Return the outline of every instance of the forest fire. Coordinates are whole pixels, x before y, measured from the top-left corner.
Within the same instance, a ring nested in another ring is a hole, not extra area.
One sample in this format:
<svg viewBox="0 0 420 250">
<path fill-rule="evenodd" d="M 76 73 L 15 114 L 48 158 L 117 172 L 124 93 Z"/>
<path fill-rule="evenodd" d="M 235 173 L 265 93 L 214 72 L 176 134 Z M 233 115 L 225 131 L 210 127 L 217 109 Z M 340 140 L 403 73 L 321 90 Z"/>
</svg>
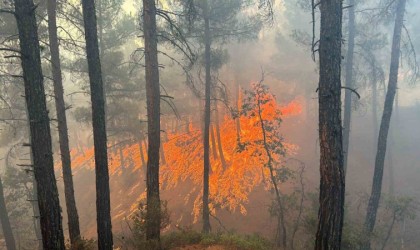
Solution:
<svg viewBox="0 0 420 250">
<path fill-rule="evenodd" d="M 245 215 L 247 211 L 244 205 L 248 202 L 248 197 L 251 191 L 258 186 L 263 185 L 268 189 L 271 185 L 269 181 L 269 169 L 264 167 L 265 153 L 260 149 L 261 145 L 254 145 L 250 143 L 261 138 L 262 134 L 258 128 L 258 122 L 256 117 L 239 116 L 240 132 L 238 134 L 237 119 L 233 119 L 231 115 L 225 114 L 219 126 L 212 122 L 211 158 L 210 189 L 211 209 L 215 212 L 215 207 L 228 209 L 230 211 L 238 210 Z M 190 122 L 187 129 L 175 132 L 167 131 L 162 137 L 164 138 L 161 157 L 161 189 L 170 190 L 186 181 L 190 181 L 197 187 L 202 186 L 203 178 L 203 151 L 202 136 L 199 124 L 194 124 Z M 136 172 L 143 177 L 138 179 L 144 180 L 144 170 L 147 154 L 145 143 L 141 142 L 137 142 L 124 146 L 120 149 L 110 148 L 109 153 L 109 169 L 111 178 L 122 175 L 124 171 Z M 302 110 L 301 104 L 296 99 L 284 106 L 279 106 L 272 96 L 263 107 L 263 118 L 268 121 L 275 120 L 281 112 L 281 119 L 300 114 Z M 79 170 L 86 169 L 94 169 L 94 148 L 87 148 L 82 152 L 76 149 L 72 150 L 72 160 L 73 171 L 76 177 Z M 195 196 L 193 213 L 195 222 L 200 212 L 202 191 L 200 193 L 201 188 L 193 188 L 187 196 Z M 285 142 L 284 146 L 288 155 L 293 155 L 299 147 Z M 132 200 L 131 209 L 137 209 L 137 202 L 143 197 Z M 221 131 L 216 131 L 217 127 Z M 244 147 L 241 151 L 240 147 Z"/>
</svg>

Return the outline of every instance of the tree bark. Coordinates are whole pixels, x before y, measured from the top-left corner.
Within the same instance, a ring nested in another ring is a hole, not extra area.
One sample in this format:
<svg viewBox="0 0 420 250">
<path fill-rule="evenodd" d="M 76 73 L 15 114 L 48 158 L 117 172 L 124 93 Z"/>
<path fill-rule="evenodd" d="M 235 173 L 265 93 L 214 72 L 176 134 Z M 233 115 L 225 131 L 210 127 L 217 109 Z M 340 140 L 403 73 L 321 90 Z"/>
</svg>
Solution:
<svg viewBox="0 0 420 250">
<path fill-rule="evenodd" d="M 145 65 L 147 106 L 148 128 L 148 151 L 147 174 L 147 203 L 146 226 L 146 238 L 149 240 L 155 240 L 160 241 L 160 226 L 161 222 L 159 184 L 159 166 L 160 132 L 160 95 L 159 74 L 157 50 L 157 38 L 156 15 L 156 9 L 155 0 L 143 0 L 143 24 L 145 48 Z"/>
<path fill-rule="evenodd" d="M 65 199 L 67 211 L 69 231 L 70 241 L 71 245 L 75 244 L 80 237 L 79 219 L 75 200 L 71 165 L 71 161 L 69 144 L 65 102 L 64 101 L 64 93 L 61 68 L 59 46 L 58 42 L 56 18 L 56 12 L 57 4 L 56 0 L 48 0 L 47 5 L 49 42 L 51 57 L 51 63 L 54 88 L 55 104 L 58 122 L 59 141 L 61 158 L 64 184 Z"/>
<path fill-rule="evenodd" d="M 104 89 L 102 78 L 101 66 L 99 53 L 96 14 L 94 1 L 88 0 L 82 0 L 86 46 L 86 51 L 88 63 L 92 109 L 93 138 L 94 140 L 95 166 L 96 182 L 96 199 L 97 221 L 98 245 L 99 249 L 104 250 L 113 248 L 112 228 L 110 210 L 110 198 L 109 179 L 108 166 L 107 143 L 105 112 Z"/>
<path fill-rule="evenodd" d="M 389 76 L 388 87 L 385 99 L 384 109 L 379 132 L 374 174 L 373 178 L 371 194 L 368 205 L 366 218 L 364 225 L 365 230 L 368 236 L 368 239 L 363 246 L 363 249 L 370 249 L 370 236 L 373 231 L 375 225 L 377 212 L 381 195 L 383 174 L 387 143 L 387 139 L 389 130 L 393 107 L 394 100 L 396 92 L 398 77 L 400 50 L 401 35 L 404 19 L 406 0 L 400 0 L 397 2 L 396 16 L 393 37 L 390 69 Z"/>
<path fill-rule="evenodd" d="M 2 227 L 2 230 L 6 243 L 7 250 L 13 250 L 17 249 L 16 246 L 15 241 L 10 223 L 8 214 L 5 201 L 3 188 L 1 178 L 0 181 L 0 219 Z"/>
<path fill-rule="evenodd" d="M 319 199 L 320 205 L 318 217 L 318 226 L 316 236 L 315 249 L 340 249 L 342 233 L 344 210 L 345 181 L 343 163 L 342 129 L 341 124 L 341 83 L 340 79 L 341 71 L 342 16 L 342 0 L 325 0 L 320 3 L 321 20 L 319 50 L 320 69 L 319 88 L 319 129 L 320 151 L 320 195 Z"/>
<path fill-rule="evenodd" d="M 211 230 L 210 222 L 209 218 L 210 214 L 209 207 L 209 175 L 210 169 L 209 146 L 209 136 L 211 109 L 210 94 L 211 88 L 211 44 L 210 23 L 208 9 L 208 4 L 207 0 L 204 0 L 204 17 L 205 33 L 204 31 L 205 39 L 205 97 L 204 120 L 204 134 L 203 138 L 204 158 L 203 185 L 203 227 L 202 229 L 203 233 L 209 233 Z"/>
<path fill-rule="evenodd" d="M 217 101 L 215 103 L 215 121 L 216 135 L 218 143 L 218 150 L 220 158 L 221 163 L 224 169 L 226 169 L 227 164 L 224 156 L 223 147 L 221 137 L 219 119 L 219 115 Z"/>
<path fill-rule="evenodd" d="M 35 14 L 36 7 L 32 0 L 15 0 L 15 13 L 19 35 L 21 59 L 25 89 L 25 96 L 29 119 L 31 144 L 34 168 L 34 174 L 37 184 L 38 202 L 40 214 L 40 222 L 44 249 L 65 249 L 58 193 L 55 176 L 51 140 L 51 136 L 49 120 L 46 102 L 42 70 L 41 65 L 40 51 L 36 19 Z"/>
<path fill-rule="evenodd" d="M 352 89 L 353 87 L 353 63 L 354 53 L 355 31 L 355 0 L 349 0 L 348 6 L 349 4 L 350 8 L 348 9 L 349 13 L 349 18 L 348 27 L 349 31 L 348 38 L 348 46 L 346 58 L 345 79 L 345 87 Z M 352 97 L 353 93 L 349 90 L 345 90 L 344 112 L 343 131 L 343 146 L 344 160 L 343 160 L 344 172 L 346 175 L 347 168 L 349 147 L 349 143 L 351 126 L 352 102 Z"/>
</svg>

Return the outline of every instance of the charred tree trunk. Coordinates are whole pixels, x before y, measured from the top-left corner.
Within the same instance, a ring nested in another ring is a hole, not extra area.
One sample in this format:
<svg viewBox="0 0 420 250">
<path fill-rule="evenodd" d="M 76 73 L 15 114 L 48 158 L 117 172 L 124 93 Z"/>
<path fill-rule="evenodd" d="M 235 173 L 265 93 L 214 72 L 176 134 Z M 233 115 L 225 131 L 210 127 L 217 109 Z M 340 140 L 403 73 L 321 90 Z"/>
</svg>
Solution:
<svg viewBox="0 0 420 250">
<path fill-rule="evenodd" d="M 362 249 L 370 249 L 370 237 L 375 225 L 377 212 L 381 195 L 383 174 L 385 157 L 386 153 L 388 132 L 390 125 L 395 95 L 397 86 L 399 65 L 400 49 L 401 35 L 404 19 L 406 0 L 400 0 L 396 2 L 397 6 L 392 46 L 391 59 L 388 87 L 385 99 L 384 109 L 379 132 L 374 174 L 373 178 L 371 194 L 368 205 L 364 228 L 369 237 Z"/>
<path fill-rule="evenodd" d="M 56 0 L 48 0 L 47 6 L 48 12 L 48 25 L 49 41 L 51 57 L 52 74 L 53 78 L 55 102 L 58 124 L 59 141 L 61 158 L 64 184 L 65 199 L 67 211 L 69 231 L 70 241 L 73 246 L 80 237 L 79 219 L 75 201 L 71 163 L 66 113 L 66 109 L 64 99 L 64 93 L 61 68 L 59 46 L 58 42 L 56 18 L 56 12 L 57 4 Z"/>
<path fill-rule="evenodd" d="M 220 159 L 223 169 L 226 169 L 227 164 L 224 156 L 223 147 L 221 137 L 220 127 L 219 120 L 219 115 L 217 101 L 215 103 L 215 123 L 216 133 L 218 144 L 218 150 L 220 158 Z"/>
<path fill-rule="evenodd" d="M 86 50 L 89 71 L 92 112 L 93 135 L 94 143 L 95 163 L 96 185 L 96 201 L 98 244 L 99 249 L 104 250 L 113 248 L 112 228 L 110 210 L 110 197 L 108 165 L 106 125 L 105 114 L 104 88 L 102 79 L 101 66 L 99 54 L 96 16 L 95 5 L 94 1 L 88 0 L 82 0 L 83 15 L 85 32 Z"/>
<path fill-rule="evenodd" d="M 345 79 L 345 83 L 346 87 L 352 89 L 354 84 L 353 83 L 353 63 L 354 53 L 355 31 L 355 0 L 349 0 L 348 6 L 349 4 L 350 8 L 348 9 L 349 13 L 349 18 L 348 27 L 349 31 L 348 38 L 348 46 L 346 58 Z M 350 90 L 346 90 L 345 95 L 344 111 L 343 132 L 343 149 L 344 159 L 343 161 L 344 173 L 346 173 L 348 160 L 349 144 L 351 125 L 352 103 L 352 94 L 353 94 Z"/>
<path fill-rule="evenodd" d="M 161 222 L 159 184 L 159 166 L 160 132 L 160 95 L 159 74 L 157 50 L 156 9 L 155 0 L 143 0 L 143 24 L 145 47 L 145 63 L 147 106 L 148 128 L 148 151 L 147 174 L 147 203 L 146 226 L 146 238 L 149 240 L 155 240 L 160 241 L 160 226 Z"/>
<path fill-rule="evenodd" d="M 55 176 L 51 140 L 51 136 L 49 120 L 46 102 L 42 70 L 41 66 L 40 51 L 35 13 L 36 7 L 32 0 L 15 0 L 15 13 L 19 35 L 21 55 L 21 60 L 25 90 L 25 96 L 29 119 L 31 144 L 34 168 L 34 173 L 37 185 L 38 195 L 38 202 L 40 213 L 40 221 L 44 249 L 65 249 L 58 193 Z"/>
<path fill-rule="evenodd" d="M 7 250 L 13 250 L 17 249 L 16 246 L 15 241 L 10 223 L 8 214 L 6 206 L 3 188 L 1 178 L 0 181 L 0 219 L 2 227 L 2 230 L 6 243 Z"/>
<path fill-rule="evenodd" d="M 342 233 L 344 210 L 345 180 L 343 162 L 342 130 L 341 123 L 341 83 L 340 79 L 341 69 L 342 18 L 342 0 L 323 0 L 320 5 L 321 19 L 319 50 L 320 69 L 319 90 L 319 129 L 320 151 L 320 205 L 318 217 L 318 227 L 316 235 L 315 249 L 340 249 Z"/>
<path fill-rule="evenodd" d="M 209 199 L 209 176 L 210 168 L 209 145 L 209 140 L 211 108 L 210 94 L 211 88 L 211 46 L 210 23 L 208 9 L 208 4 L 207 0 L 204 0 L 204 12 L 205 30 L 204 34 L 205 44 L 205 97 L 204 120 L 204 134 L 203 138 L 204 158 L 203 185 L 203 227 L 202 229 L 203 233 L 209 233 L 211 230 L 210 222 Z"/>
</svg>

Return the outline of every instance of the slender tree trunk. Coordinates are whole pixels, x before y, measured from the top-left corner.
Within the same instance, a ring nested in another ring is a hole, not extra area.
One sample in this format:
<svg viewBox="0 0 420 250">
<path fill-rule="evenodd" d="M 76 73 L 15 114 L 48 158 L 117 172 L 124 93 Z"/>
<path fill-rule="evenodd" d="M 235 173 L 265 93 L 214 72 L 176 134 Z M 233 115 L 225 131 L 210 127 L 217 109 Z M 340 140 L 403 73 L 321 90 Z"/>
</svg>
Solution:
<svg viewBox="0 0 420 250">
<path fill-rule="evenodd" d="M 50 127 L 45 95 L 42 69 L 41 66 L 40 51 L 35 13 L 36 8 L 32 0 L 15 0 L 15 13 L 19 35 L 21 55 L 21 60 L 25 90 L 25 97 L 29 118 L 30 134 L 35 177 L 38 191 L 38 201 L 40 213 L 41 229 L 43 241 L 43 245 L 45 249 L 65 249 L 58 193 L 55 176 L 51 140 L 51 136 Z"/>
<path fill-rule="evenodd" d="M 319 50 L 320 69 L 319 90 L 319 129 L 320 151 L 320 205 L 318 217 L 319 221 L 316 236 L 315 249 L 319 250 L 324 249 L 340 249 L 342 233 L 344 210 L 345 180 L 343 164 L 343 155 L 341 117 L 341 83 L 340 79 L 341 69 L 342 18 L 342 0 L 323 0 L 320 5 L 321 19 Z"/>
<path fill-rule="evenodd" d="M 377 96 L 377 72 L 375 63 L 372 63 L 373 71 L 372 90 L 372 115 L 374 134 L 374 140 L 372 141 L 376 141 L 377 140 L 378 132 L 378 120 L 377 103 L 378 105 Z M 374 144 L 374 148 L 376 151 L 376 144 Z"/>
<path fill-rule="evenodd" d="M 216 145 L 214 130 L 214 126 L 212 126 L 210 127 L 211 139 L 211 143 L 212 147 L 211 148 L 213 155 L 213 159 L 216 160 L 218 156 L 217 154 Z"/>
<path fill-rule="evenodd" d="M 2 230 L 6 243 L 7 250 L 13 250 L 17 249 L 16 247 L 12 229 L 10 223 L 8 214 L 5 201 L 3 188 L 1 178 L 0 181 L 0 219 L 2 227 Z"/>
<path fill-rule="evenodd" d="M 348 6 L 349 4 L 350 8 L 348 9 L 349 13 L 349 20 L 348 27 L 349 31 L 348 38 L 348 48 L 346 58 L 346 65 L 345 72 L 346 70 L 345 79 L 345 84 L 347 88 L 353 88 L 353 64 L 354 52 L 355 30 L 355 0 L 349 0 Z M 345 91 L 344 111 L 343 132 L 343 146 L 344 160 L 343 160 L 344 171 L 346 174 L 348 160 L 349 144 L 351 125 L 352 101 L 352 93 L 349 89 Z"/>
<path fill-rule="evenodd" d="M 207 0 L 204 0 L 204 2 L 205 36 L 205 97 L 204 120 L 204 128 L 203 145 L 204 151 L 203 192 L 203 227 L 202 229 L 203 233 L 209 233 L 211 230 L 210 222 L 209 199 L 209 175 L 210 169 L 209 146 L 209 138 L 211 107 L 210 94 L 211 88 L 211 46 L 210 23 L 208 9 L 208 4 Z"/>
<path fill-rule="evenodd" d="M 163 144 L 162 140 L 161 142 L 160 147 L 160 157 L 161 165 L 166 165 L 166 160 Z"/>
<path fill-rule="evenodd" d="M 235 95 L 236 103 L 238 114 L 238 116 L 236 120 L 237 144 L 240 145 L 241 143 L 241 133 L 240 116 L 239 114 L 241 106 L 240 101 L 240 87 L 239 82 L 235 73 Z"/>
<path fill-rule="evenodd" d="M 370 237 L 375 225 L 377 212 L 382 189 L 382 183 L 385 157 L 387 145 L 387 140 L 396 90 L 397 86 L 399 65 L 401 34 L 403 25 L 406 0 L 400 0 L 396 2 L 397 5 L 396 16 L 392 46 L 390 70 L 389 75 L 388 89 L 386 95 L 383 113 L 379 132 L 374 174 L 373 178 L 371 194 L 368 205 L 364 228 L 369 237 L 362 248 L 366 249 L 370 249 Z"/>
<path fill-rule="evenodd" d="M 276 197 L 276 201 L 278 206 L 278 231 L 281 227 L 282 236 L 281 241 L 279 237 L 277 244 L 279 246 L 281 245 L 283 249 L 287 249 L 287 233 L 285 224 L 284 213 L 284 209 L 283 204 L 281 199 L 281 195 L 278 187 L 277 182 L 275 175 L 275 171 L 273 165 L 274 160 L 273 159 L 269 146 L 267 142 L 267 138 L 265 124 L 262 115 L 261 102 L 260 96 L 258 93 L 258 105 L 257 103 L 258 111 L 258 116 L 260 123 L 261 129 L 263 136 L 263 145 L 267 155 L 268 160 L 267 165 L 269 169 L 270 173 L 270 178 L 273 185 Z"/>
<path fill-rule="evenodd" d="M 122 170 L 123 172 L 126 166 L 125 165 L 125 160 L 124 155 L 123 148 L 122 146 L 117 150 L 119 150 L 120 162 L 120 166 Z"/>
<path fill-rule="evenodd" d="M 389 142 L 387 156 L 389 171 L 389 194 L 390 196 L 394 196 L 395 191 L 394 184 L 394 167 L 393 154 L 394 138 L 392 126 L 390 126 L 389 131 Z"/>
<path fill-rule="evenodd" d="M 65 200 L 66 204 L 69 230 L 70 241 L 73 246 L 80 237 L 79 219 L 75 201 L 71 163 L 66 113 L 66 109 L 64 99 L 64 93 L 61 68 L 59 46 L 58 42 L 56 18 L 56 12 L 57 4 L 56 0 L 48 0 L 47 4 L 48 14 L 48 23 L 49 41 L 51 57 L 51 62 L 54 88 L 55 102 L 58 124 L 59 141 L 61 158 L 64 184 Z"/>
<path fill-rule="evenodd" d="M 224 155 L 223 148 L 221 137 L 220 127 L 219 120 L 219 115 L 217 102 L 215 102 L 215 123 L 216 133 L 218 144 L 218 150 L 221 162 L 222 165 L 225 170 L 227 165 Z"/>
<path fill-rule="evenodd" d="M 147 166 L 146 165 L 144 154 L 143 148 L 143 144 L 142 140 L 139 140 L 138 144 L 139 146 L 139 150 L 142 166 L 143 167 Z"/>
<path fill-rule="evenodd" d="M 95 6 L 94 1 L 88 0 L 82 0 L 86 46 L 86 51 L 88 63 L 92 109 L 92 115 L 93 133 L 95 157 L 96 191 L 97 228 L 98 238 L 98 246 L 100 250 L 113 249 L 112 228 L 110 210 L 110 197 L 109 180 L 107 142 L 104 93 L 98 45 L 97 26 Z"/>
<path fill-rule="evenodd" d="M 159 184 L 159 160 L 160 138 L 160 95 L 159 74 L 157 50 L 156 9 L 155 0 L 143 0 L 143 24 L 145 47 L 145 63 L 147 106 L 148 128 L 148 152 L 147 175 L 147 203 L 146 226 L 146 238 L 149 240 L 155 240 L 160 241 L 160 226 L 161 222 Z"/>
</svg>

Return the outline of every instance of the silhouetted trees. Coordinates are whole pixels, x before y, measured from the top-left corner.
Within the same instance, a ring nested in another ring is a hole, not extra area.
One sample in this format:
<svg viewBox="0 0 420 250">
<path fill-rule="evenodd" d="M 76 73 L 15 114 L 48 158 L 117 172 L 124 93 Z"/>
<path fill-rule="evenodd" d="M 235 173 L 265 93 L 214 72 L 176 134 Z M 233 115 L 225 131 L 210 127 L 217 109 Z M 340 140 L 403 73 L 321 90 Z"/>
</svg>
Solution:
<svg viewBox="0 0 420 250">
<path fill-rule="evenodd" d="M 371 193 L 368 205 L 364 227 L 367 234 L 367 240 L 362 249 L 370 249 L 370 237 L 373 231 L 375 225 L 382 189 L 382 184 L 385 158 L 387 146 L 387 142 L 394 102 L 397 89 L 398 75 L 400 58 L 400 54 L 401 35 L 404 23 L 404 17 L 406 2 L 406 0 L 395 0 L 396 8 L 396 14 L 393 37 L 392 44 L 391 59 L 388 84 L 385 100 L 384 109 L 380 126 L 375 164 L 375 168 L 374 173 Z"/>
</svg>

